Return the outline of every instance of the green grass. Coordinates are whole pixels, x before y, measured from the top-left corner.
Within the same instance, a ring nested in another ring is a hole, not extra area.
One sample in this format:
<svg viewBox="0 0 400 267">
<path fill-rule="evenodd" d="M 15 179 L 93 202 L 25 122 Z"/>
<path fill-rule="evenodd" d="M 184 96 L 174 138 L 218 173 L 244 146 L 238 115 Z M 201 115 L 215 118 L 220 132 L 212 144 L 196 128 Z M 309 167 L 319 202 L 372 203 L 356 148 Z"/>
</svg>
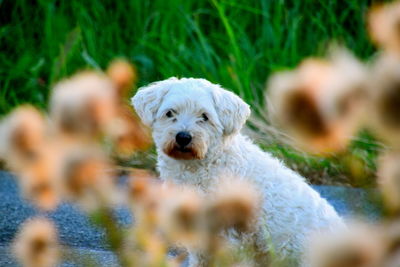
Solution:
<svg viewBox="0 0 400 267">
<path fill-rule="evenodd" d="M 330 41 L 335 40 L 345 45 L 361 58 L 367 59 L 375 52 L 367 37 L 364 17 L 371 0 L 302 0 L 186 0 L 116 1 L 82 0 L 56 1 L 46 0 L 36 1 L 18 0 L 0 0 L 0 114 L 4 114 L 17 105 L 23 103 L 30 103 L 45 108 L 52 85 L 62 78 L 84 68 L 105 68 L 113 58 L 122 56 L 135 63 L 140 71 L 140 85 L 172 76 L 202 77 L 228 88 L 242 96 L 255 110 L 263 104 L 264 84 L 271 72 L 294 66 L 307 56 L 322 55 Z M 272 144 L 266 148 L 291 161 L 306 162 L 310 159 L 277 144 Z M 311 166 L 316 169 L 334 166 L 334 160 L 322 163 L 317 159 Z M 375 147 L 371 144 L 367 144 L 367 150 Z M 369 159 L 370 154 L 362 159 Z"/>
</svg>

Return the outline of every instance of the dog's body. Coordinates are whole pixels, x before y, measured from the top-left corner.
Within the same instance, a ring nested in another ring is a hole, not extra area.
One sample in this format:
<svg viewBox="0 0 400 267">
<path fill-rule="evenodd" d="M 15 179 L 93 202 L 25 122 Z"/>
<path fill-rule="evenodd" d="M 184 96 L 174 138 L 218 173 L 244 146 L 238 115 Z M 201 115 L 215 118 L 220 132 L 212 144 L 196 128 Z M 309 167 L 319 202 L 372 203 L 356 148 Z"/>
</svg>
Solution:
<svg viewBox="0 0 400 267">
<path fill-rule="evenodd" d="M 259 190 L 262 198 L 262 212 L 255 229 L 254 240 L 263 251 L 273 250 L 280 258 L 294 258 L 297 262 L 301 262 L 308 238 L 316 232 L 334 229 L 343 225 L 342 221 L 331 206 L 298 175 L 269 154 L 262 151 L 246 137 L 239 133 L 250 113 L 249 106 L 232 93 L 201 79 L 179 79 L 172 78 L 141 89 L 133 99 L 133 103 L 139 115 L 145 123 L 152 127 L 158 154 L 158 168 L 162 179 L 181 184 L 193 185 L 205 192 L 211 192 L 221 177 L 234 176 L 250 182 Z M 196 265 L 194 258 L 190 265 Z"/>
</svg>

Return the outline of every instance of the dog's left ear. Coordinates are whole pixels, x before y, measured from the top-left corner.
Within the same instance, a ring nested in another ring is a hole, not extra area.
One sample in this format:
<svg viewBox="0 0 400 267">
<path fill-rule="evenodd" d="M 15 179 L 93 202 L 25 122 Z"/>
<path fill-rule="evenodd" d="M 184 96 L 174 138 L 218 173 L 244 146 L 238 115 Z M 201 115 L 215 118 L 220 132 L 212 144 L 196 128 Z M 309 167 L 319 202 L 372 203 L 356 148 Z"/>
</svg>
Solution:
<svg viewBox="0 0 400 267">
<path fill-rule="evenodd" d="M 215 107 L 220 120 L 223 127 L 223 132 L 225 136 L 227 136 L 238 132 L 243 126 L 246 121 L 250 115 L 250 110 L 249 105 L 245 103 L 242 99 L 233 93 L 224 89 L 219 87 L 212 90 Z"/>
</svg>

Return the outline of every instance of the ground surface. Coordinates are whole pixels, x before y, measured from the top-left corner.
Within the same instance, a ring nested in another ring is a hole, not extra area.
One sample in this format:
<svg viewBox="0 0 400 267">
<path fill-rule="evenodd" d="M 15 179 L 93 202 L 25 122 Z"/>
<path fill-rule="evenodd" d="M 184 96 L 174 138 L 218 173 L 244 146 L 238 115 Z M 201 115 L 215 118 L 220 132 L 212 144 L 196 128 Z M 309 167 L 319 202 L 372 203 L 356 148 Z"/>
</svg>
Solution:
<svg viewBox="0 0 400 267">
<path fill-rule="evenodd" d="M 73 253 L 80 259 L 90 257 L 101 263 L 99 266 L 112 266 L 116 264 L 113 254 L 107 251 L 107 247 L 103 240 L 104 235 L 101 229 L 94 227 L 84 215 L 75 206 L 65 203 L 58 208 L 55 212 L 40 214 L 50 218 L 56 223 L 62 244 L 71 248 Z M 40 213 L 36 210 L 28 203 L 20 198 L 17 185 L 14 177 L 7 173 L 0 171 L 0 266 L 17 266 L 11 255 L 9 249 L 9 245 L 16 233 L 21 223 L 27 219 Z M 366 191 L 362 189 L 356 189 L 343 187 L 325 186 L 315 186 L 314 188 L 333 205 L 340 214 L 346 217 L 358 215 L 366 217 L 371 220 L 376 220 L 379 216 L 379 210 L 376 205 L 371 202 Z M 116 211 L 116 215 L 122 227 L 128 225 L 132 222 L 132 218 L 126 209 L 121 208 Z M 73 263 L 66 263 L 62 266 L 73 266 Z"/>
</svg>

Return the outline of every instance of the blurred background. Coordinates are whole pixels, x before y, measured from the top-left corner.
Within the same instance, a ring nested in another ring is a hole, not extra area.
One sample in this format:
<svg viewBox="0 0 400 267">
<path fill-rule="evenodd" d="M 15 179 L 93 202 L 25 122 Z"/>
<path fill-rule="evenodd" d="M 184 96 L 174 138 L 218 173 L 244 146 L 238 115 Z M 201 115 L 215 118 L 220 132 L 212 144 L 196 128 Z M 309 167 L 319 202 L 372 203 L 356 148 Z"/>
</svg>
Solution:
<svg viewBox="0 0 400 267">
<path fill-rule="evenodd" d="M 185 251 L 168 252 L 174 242 L 198 246 L 199 251 L 208 251 L 210 266 L 236 266 L 244 262 L 275 263 L 274 253 L 258 259 L 257 247 L 229 248 L 219 233 L 226 230 L 248 231 L 234 228 L 251 223 L 257 214 L 256 194 L 244 185 L 230 181 L 206 201 L 192 188 L 166 188 L 157 180 L 155 151 L 148 128 L 141 124 L 130 103 L 130 99 L 141 86 L 173 76 L 203 78 L 234 92 L 251 105 L 252 114 L 243 130 L 261 147 L 299 173 L 344 216 L 355 217 L 365 212 L 366 220 L 349 226 L 350 232 L 320 239 L 323 243 L 310 246 L 312 266 L 387 266 L 400 266 L 400 52 L 400 1 L 346 0 L 156 0 L 146 1 L 72 0 L 66 1 L 44 0 L 0 0 L 0 192 L 1 196 L 0 215 L 0 265 L 13 262 L 10 253 L 24 266 L 53 266 L 74 256 L 78 262 L 86 257 L 77 257 L 67 247 L 85 249 L 76 251 L 104 250 L 109 260 L 128 266 L 177 266 L 186 259 Z M 75 212 L 65 201 L 76 204 L 81 213 Z M 102 264 L 110 266 L 99 253 Z"/>
<path fill-rule="evenodd" d="M 122 57 L 136 65 L 139 75 L 138 86 L 173 76 L 205 78 L 235 92 L 252 106 L 253 116 L 265 121 L 262 115 L 264 87 L 270 73 L 297 66 L 305 57 L 322 55 L 331 41 L 339 42 L 350 49 L 357 57 L 367 60 L 374 56 L 375 50 L 368 37 L 366 26 L 366 11 L 377 1 L 365 0 L 338 1 L 334 0 L 276 0 L 272 1 L 252 0 L 202 0 L 102 1 L 98 0 L 86 1 L 54 1 L 0 0 L 0 116 L 4 115 L 17 105 L 27 102 L 46 110 L 51 87 L 59 80 L 83 69 L 104 69 L 113 58 Z M 363 131 L 342 154 L 319 157 L 307 155 L 286 145 L 278 138 L 272 138 L 271 134 L 250 122 L 249 129 L 257 133 L 259 144 L 316 184 L 336 184 L 358 186 L 369 186 L 374 185 L 375 159 L 380 147 L 367 132 Z M 154 167 L 154 151 L 144 154 L 145 167 Z M 123 164 L 134 165 L 139 163 L 135 159 Z"/>
</svg>

